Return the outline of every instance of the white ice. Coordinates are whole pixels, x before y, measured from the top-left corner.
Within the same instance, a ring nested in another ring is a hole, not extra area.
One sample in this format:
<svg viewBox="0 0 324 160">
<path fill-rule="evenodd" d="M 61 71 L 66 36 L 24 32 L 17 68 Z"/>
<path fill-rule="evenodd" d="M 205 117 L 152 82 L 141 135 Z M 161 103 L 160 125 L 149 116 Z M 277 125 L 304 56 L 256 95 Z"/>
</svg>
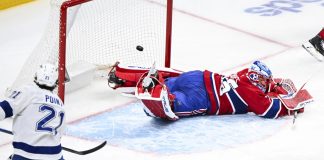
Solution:
<svg viewBox="0 0 324 160">
<path fill-rule="evenodd" d="M 324 2 L 320 0 L 306 1 L 285 0 L 281 1 L 261 0 L 224 0 L 220 1 L 210 0 L 174 0 L 173 34 L 172 43 L 172 67 L 180 70 L 205 69 L 227 74 L 248 66 L 254 60 L 259 59 L 265 62 L 272 70 L 276 77 L 284 77 L 293 79 L 299 87 L 306 81 L 310 80 L 305 87 L 313 96 L 315 101 L 306 108 L 304 113 L 298 116 L 295 125 L 291 125 L 292 117 L 287 117 L 289 123 L 284 125 L 274 133 L 262 139 L 224 149 L 211 148 L 210 150 L 181 154 L 164 155 L 152 153 L 135 151 L 114 145 L 108 145 L 101 150 L 90 155 L 80 156 L 65 152 L 63 156 L 67 159 L 83 160 L 96 159 L 100 160 L 134 159 L 142 160 L 163 159 L 207 159 L 230 160 L 234 159 L 247 160 L 270 160 L 274 159 L 313 160 L 324 159 L 322 151 L 324 147 L 324 110 L 323 106 L 324 86 L 322 78 L 324 78 L 323 63 L 317 61 L 301 48 L 301 44 L 315 35 L 324 25 L 322 19 L 324 15 Z M 25 60 L 39 41 L 47 22 L 49 7 L 48 0 L 38 0 L 24 5 L 0 11 L 0 53 L 1 57 L 0 72 L 0 89 L 3 94 L 5 90 L 14 81 Z M 66 108 L 68 115 L 67 121 L 71 123 L 90 116 L 116 109 L 134 102 L 132 98 L 124 97 L 112 91 L 103 80 L 96 80 L 92 85 L 80 90 L 68 94 L 66 98 Z M 97 145 L 100 141 L 82 139 L 72 136 L 65 136 L 62 142 L 64 146 L 81 150 Z M 0 133 L 0 159 L 5 159 L 12 153 L 11 136 Z M 244 11 L 256 7 L 270 9 L 280 14 L 272 16 L 259 16 L 262 14 L 253 14 Z M 0 122 L 0 128 L 11 129 L 11 119 Z"/>
</svg>

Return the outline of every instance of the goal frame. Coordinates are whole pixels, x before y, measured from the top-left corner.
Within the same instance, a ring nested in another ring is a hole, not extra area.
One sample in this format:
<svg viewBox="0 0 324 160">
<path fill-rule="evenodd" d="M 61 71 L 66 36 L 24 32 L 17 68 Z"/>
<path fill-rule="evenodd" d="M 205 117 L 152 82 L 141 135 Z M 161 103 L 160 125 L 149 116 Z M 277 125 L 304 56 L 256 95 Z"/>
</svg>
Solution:
<svg viewBox="0 0 324 160">
<path fill-rule="evenodd" d="M 66 61 L 66 46 L 67 36 L 66 38 L 67 32 L 67 16 L 68 8 L 85 3 L 86 3 L 93 0 L 70 0 L 62 3 L 60 10 L 59 39 L 59 52 L 58 73 L 59 73 L 58 80 L 58 95 L 62 100 L 64 102 L 65 89 L 65 85 Z M 171 50 L 172 28 L 172 20 L 173 4 L 173 0 L 166 0 L 166 25 L 165 46 L 165 67 L 170 67 L 171 65 Z M 148 0 L 146 0 L 157 5 L 164 5 Z"/>
</svg>

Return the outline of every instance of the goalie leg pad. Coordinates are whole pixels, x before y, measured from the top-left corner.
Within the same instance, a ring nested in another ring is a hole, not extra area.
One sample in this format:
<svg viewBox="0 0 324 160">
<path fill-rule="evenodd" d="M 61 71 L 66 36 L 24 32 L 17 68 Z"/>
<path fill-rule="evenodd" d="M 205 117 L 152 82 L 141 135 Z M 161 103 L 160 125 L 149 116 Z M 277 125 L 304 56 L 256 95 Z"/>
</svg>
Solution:
<svg viewBox="0 0 324 160">
<path fill-rule="evenodd" d="M 174 97 L 172 94 L 168 93 L 167 89 L 165 85 L 158 85 L 153 88 L 151 93 L 150 93 L 146 91 L 142 92 L 144 90 L 139 89 L 141 93 L 136 93 L 137 98 L 141 99 L 144 106 L 143 108 L 145 113 L 149 116 L 159 118 L 175 121 L 176 120 L 180 118 L 173 113 L 171 105 L 172 105 L 172 101 Z"/>
<path fill-rule="evenodd" d="M 143 89 L 139 84 L 136 95 L 142 101 L 145 106 L 144 111 L 153 117 L 158 117 L 166 119 L 171 119 L 177 116 L 188 116 L 206 114 L 206 113 L 210 106 L 210 104 L 204 83 L 203 72 L 199 71 L 193 71 L 184 73 L 177 77 L 173 77 L 165 79 L 165 84 L 171 94 L 166 95 L 166 90 L 163 89 L 160 84 L 148 90 Z M 173 112 L 170 112 L 171 108 L 167 104 L 173 104 Z M 174 97 L 170 96 L 174 94 Z M 171 103 L 168 102 L 171 100 Z"/>
<path fill-rule="evenodd" d="M 109 70 L 108 77 L 108 83 L 115 83 L 118 85 L 108 85 L 114 87 L 110 87 L 114 89 L 121 87 L 135 87 L 137 83 L 143 76 L 143 74 L 147 74 L 150 69 L 150 68 L 135 66 L 124 66 L 117 62 L 116 64 L 110 72 Z M 159 79 L 164 79 L 168 77 L 174 77 L 179 75 L 183 72 L 168 68 L 164 68 L 160 69 L 156 69 L 158 70 Z"/>
</svg>

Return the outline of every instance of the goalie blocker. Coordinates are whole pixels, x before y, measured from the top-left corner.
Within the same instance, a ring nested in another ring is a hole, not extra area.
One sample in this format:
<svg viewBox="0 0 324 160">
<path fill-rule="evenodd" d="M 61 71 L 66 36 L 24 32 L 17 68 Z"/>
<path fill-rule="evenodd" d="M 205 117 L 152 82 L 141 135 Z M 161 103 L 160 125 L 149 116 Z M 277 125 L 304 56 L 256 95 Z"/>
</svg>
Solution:
<svg viewBox="0 0 324 160">
<path fill-rule="evenodd" d="M 296 88 L 293 82 L 289 79 L 284 79 L 276 78 L 278 79 L 274 79 L 274 82 L 279 86 L 286 91 L 287 94 L 279 94 L 278 97 L 283 104 L 286 109 L 288 110 L 288 114 L 291 115 L 296 111 L 299 113 L 300 113 L 304 112 L 304 108 L 306 105 L 307 104 L 313 101 L 313 97 L 310 94 L 306 89 L 303 89 L 303 85 L 298 91 Z"/>
<path fill-rule="evenodd" d="M 308 103 L 312 101 L 312 97 L 305 89 L 297 91 L 293 82 L 289 79 L 273 79 L 271 71 L 261 61 L 257 61 L 252 64 L 251 68 L 244 69 L 230 76 L 226 76 L 211 72 L 207 70 L 203 71 L 197 71 L 181 72 L 169 68 L 155 69 L 154 64 L 152 68 L 147 68 L 132 66 L 121 66 L 118 62 L 108 74 L 108 85 L 114 89 L 119 89 L 132 88 L 128 91 L 122 90 L 123 93 L 131 94 L 141 100 L 144 105 L 144 111 L 147 115 L 164 119 L 172 120 L 176 120 L 180 117 L 199 115 L 243 114 L 248 112 L 252 112 L 261 117 L 268 118 L 276 118 L 281 116 L 290 115 L 296 112 L 299 113 L 304 112 L 303 107 Z"/>
</svg>

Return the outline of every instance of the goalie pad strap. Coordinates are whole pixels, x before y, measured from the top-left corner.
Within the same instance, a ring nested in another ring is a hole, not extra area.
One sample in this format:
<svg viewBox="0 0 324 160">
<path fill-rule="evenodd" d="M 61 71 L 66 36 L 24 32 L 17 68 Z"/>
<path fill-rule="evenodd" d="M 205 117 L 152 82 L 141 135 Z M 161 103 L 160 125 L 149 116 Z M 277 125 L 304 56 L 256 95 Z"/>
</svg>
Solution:
<svg viewBox="0 0 324 160">
<path fill-rule="evenodd" d="M 137 82 L 144 73 L 148 71 L 147 70 L 131 69 L 130 67 L 129 69 L 125 68 L 121 68 L 120 66 L 116 66 L 116 70 L 115 73 L 118 78 L 128 81 L 133 82 Z"/>
</svg>

